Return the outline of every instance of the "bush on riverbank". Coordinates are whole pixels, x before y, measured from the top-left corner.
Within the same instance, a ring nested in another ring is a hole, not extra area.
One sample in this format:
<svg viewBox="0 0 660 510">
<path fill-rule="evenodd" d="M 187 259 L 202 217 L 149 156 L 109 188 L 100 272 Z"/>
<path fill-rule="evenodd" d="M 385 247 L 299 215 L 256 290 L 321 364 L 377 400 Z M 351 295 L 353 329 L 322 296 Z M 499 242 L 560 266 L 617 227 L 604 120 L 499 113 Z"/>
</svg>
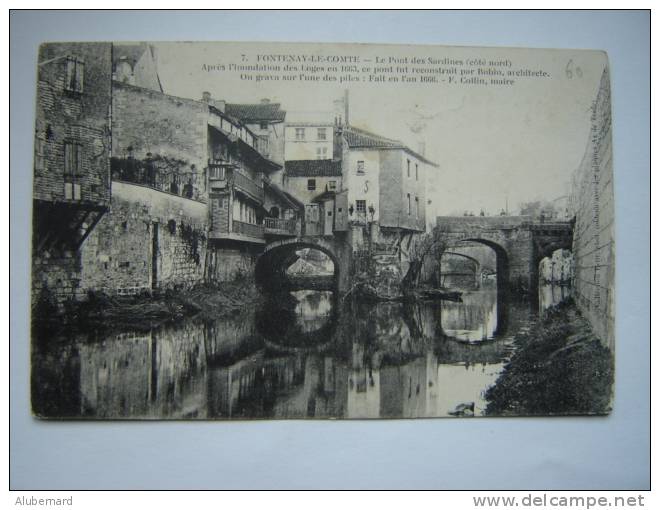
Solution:
<svg viewBox="0 0 660 510">
<path fill-rule="evenodd" d="M 254 283 L 245 279 L 220 283 L 216 285 L 204 284 L 185 290 L 169 290 L 157 295 L 113 296 L 98 292 L 90 292 L 85 301 L 67 303 L 62 313 L 56 314 L 53 310 L 33 309 L 33 326 L 39 330 L 48 330 L 53 324 L 66 325 L 82 329 L 110 327 L 117 328 L 129 326 L 133 329 L 149 329 L 156 324 L 181 319 L 185 317 L 200 314 L 209 319 L 236 314 L 244 307 L 253 304 L 260 298 Z"/>
<path fill-rule="evenodd" d="M 573 303 L 566 303 L 549 310 L 544 316 L 529 332 L 516 337 L 517 350 L 494 385 L 486 393 L 486 398 L 489 402 L 486 411 L 487 415 L 517 415 L 606 414 L 610 412 L 614 375 L 614 363 L 612 354 L 593 333 L 588 323 L 579 313 Z"/>
</svg>

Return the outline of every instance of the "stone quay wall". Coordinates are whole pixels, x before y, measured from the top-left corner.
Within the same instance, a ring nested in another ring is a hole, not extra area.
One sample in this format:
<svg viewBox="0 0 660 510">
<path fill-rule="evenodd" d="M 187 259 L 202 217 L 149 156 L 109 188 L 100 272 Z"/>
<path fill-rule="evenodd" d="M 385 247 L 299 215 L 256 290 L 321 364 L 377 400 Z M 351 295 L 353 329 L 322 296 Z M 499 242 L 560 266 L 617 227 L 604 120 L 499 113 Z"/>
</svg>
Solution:
<svg viewBox="0 0 660 510">
<path fill-rule="evenodd" d="M 610 83 L 607 69 L 604 70 L 597 97 L 593 104 L 591 119 L 592 125 L 584 156 L 580 165 L 573 177 L 572 194 L 570 201 L 575 217 L 575 225 L 573 249 L 575 264 L 574 286 L 577 305 L 603 343 L 611 349 L 614 349 L 614 324 L 615 302 L 614 285 L 615 277 L 614 264 L 615 252 L 613 175 L 612 161 Z"/>
</svg>

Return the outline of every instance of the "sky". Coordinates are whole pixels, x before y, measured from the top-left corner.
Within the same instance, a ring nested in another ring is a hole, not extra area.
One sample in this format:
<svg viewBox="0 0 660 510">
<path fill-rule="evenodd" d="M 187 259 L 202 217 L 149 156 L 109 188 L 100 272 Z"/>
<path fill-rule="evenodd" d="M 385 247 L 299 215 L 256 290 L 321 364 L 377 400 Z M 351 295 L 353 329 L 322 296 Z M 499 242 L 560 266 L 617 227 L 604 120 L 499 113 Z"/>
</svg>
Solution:
<svg viewBox="0 0 660 510">
<path fill-rule="evenodd" d="M 344 89 L 349 90 L 350 124 L 405 143 L 415 151 L 424 143 L 426 157 L 437 163 L 439 188 L 432 198 L 438 214 L 459 214 L 466 211 L 497 213 L 508 203 L 509 211 L 516 214 L 519 203 L 536 200 L 552 200 L 567 194 L 571 174 L 583 158 L 590 127 L 590 106 L 596 95 L 607 57 L 603 52 L 584 50 L 533 50 L 509 48 L 478 48 L 434 46 L 255 43 L 157 43 L 158 70 L 165 93 L 199 100 L 204 90 L 228 102 L 258 102 L 262 97 L 281 103 L 289 121 L 300 115 L 326 117 L 333 108 L 333 101 L 342 97 Z M 255 65 L 258 58 L 284 54 L 329 57 L 340 55 L 358 56 L 363 66 L 366 59 L 420 59 L 482 60 L 487 64 L 479 67 L 506 70 L 529 69 L 548 73 L 548 78 L 516 78 L 512 86 L 485 86 L 472 84 L 363 82 L 344 84 L 316 82 L 248 81 L 240 79 L 240 73 L 205 69 L 233 63 Z M 509 60 L 509 66 L 488 66 L 489 62 Z"/>
</svg>

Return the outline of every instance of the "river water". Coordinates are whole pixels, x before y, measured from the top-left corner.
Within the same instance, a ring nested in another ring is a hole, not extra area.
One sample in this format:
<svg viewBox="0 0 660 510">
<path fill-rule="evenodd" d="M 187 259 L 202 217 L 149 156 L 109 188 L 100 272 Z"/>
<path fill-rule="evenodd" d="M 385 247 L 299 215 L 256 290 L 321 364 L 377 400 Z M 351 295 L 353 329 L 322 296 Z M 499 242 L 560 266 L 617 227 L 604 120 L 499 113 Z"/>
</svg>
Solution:
<svg viewBox="0 0 660 510">
<path fill-rule="evenodd" d="M 496 380 L 514 349 L 513 337 L 525 333 L 538 313 L 529 303 L 503 301 L 492 286 L 464 292 L 462 302 L 442 301 L 415 303 L 341 304 L 331 292 L 299 291 L 272 297 L 263 307 L 228 318 L 205 320 L 194 317 L 148 330 L 77 334 L 64 332 L 33 341 L 32 400 L 35 413 L 45 417 L 113 418 L 147 419 L 312 418 L 386 418 L 484 415 L 486 404 L 484 393 Z M 540 310 L 567 297 L 568 289 L 548 286 L 540 289 Z"/>
</svg>

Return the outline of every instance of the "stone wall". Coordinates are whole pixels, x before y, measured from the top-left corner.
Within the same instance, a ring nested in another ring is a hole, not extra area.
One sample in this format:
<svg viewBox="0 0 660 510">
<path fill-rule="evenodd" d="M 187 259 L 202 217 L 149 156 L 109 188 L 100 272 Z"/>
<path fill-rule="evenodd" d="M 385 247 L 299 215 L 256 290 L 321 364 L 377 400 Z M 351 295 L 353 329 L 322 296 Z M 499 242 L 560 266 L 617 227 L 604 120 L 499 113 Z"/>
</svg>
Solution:
<svg viewBox="0 0 660 510">
<path fill-rule="evenodd" d="M 603 342 L 612 349 L 614 348 L 614 313 L 615 309 L 614 294 L 614 262 L 615 250 L 612 153 L 611 140 L 611 113 L 609 71 L 605 69 L 602 76 L 597 96 L 592 106 L 591 122 L 592 126 L 583 159 L 573 178 L 572 194 L 570 202 L 575 216 L 575 225 L 573 251 L 575 262 L 575 292 L 577 304 Z"/>
<path fill-rule="evenodd" d="M 421 231 L 426 231 L 426 212 L 425 169 L 426 165 L 403 150 L 380 150 L 379 155 L 380 162 L 379 183 L 380 194 L 379 201 L 380 226 L 385 227 L 402 228 Z M 408 164 L 410 164 L 410 176 L 408 176 Z M 408 195 L 410 199 L 410 212 L 409 210 Z"/>
<path fill-rule="evenodd" d="M 330 183 L 334 183 L 335 191 L 341 190 L 342 184 L 342 176 L 312 176 L 296 177 L 286 176 L 284 179 L 284 188 L 289 193 L 305 204 L 311 204 L 313 199 L 331 188 Z M 313 190 L 308 190 L 308 180 L 315 180 L 315 186 Z"/>
<path fill-rule="evenodd" d="M 121 295 L 146 293 L 153 289 L 184 288 L 203 281 L 206 252 L 207 208 L 203 203 L 133 184 L 113 181 L 111 207 L 81 248 L 82 261 L 81 288 Z"/>
<path fill-rule="evenodd" d="M 190 182 L 193 188 L 192 199 L 204 200 L 206 189 L 206 169 L 208 162 L 208 128 L 209 118 L 208 105 L 198 101 L 167 95 L 159 92 L 118 82 L 113 82 L 112 102 L 113 112 L 112 138 L 114 158 L 124 159 L 130 156 L 141 161 L 157 162 L 159 174 L 171 173 L 169 181 L 174 182 L 180 195 L 184 186 Z"/>
<path fill-rule="evenodd" d="M 50 250 L 32 254 L 32 308 L 39 314 L 48 313 L 51 306 L 60 307 L 68 300 L 80 300 L 86 295 L 86 291 L 80 286 L 81 259 L 77 252 L 69 251 Z M 45 318 L 40 316 L 35 318 Z"/>
<path fill-rule="evenodd" d="M 353 208 L 353 214 L 349 216 L 349 221 L 357 220 L 362 222 L 369 221 L 379 221 L 380 205 L 379 176 L 382 171 L 380 167 L 380 152 L 375 150 L 363 150 L 351 149 L 344 152 L 342 165 L 344 176 L 344 188 L 348 190 L 348 205 Z M 365 212 L 360 215 L 357 206 L 357 200 L 365 201 Z M 362 175 L 357 174 L 358 161 L 362 161 L 363 171 Z M 373 217 L 369 212 L 370 206 L 374 211 Z"/>
<path fill-rule="evenodd" d="M 333 139 L 334 125 L 321 123 L 317 125 L 301 124 L 288 124 L 284 130 L 284 160 L 288 161 L 295 160 L 333 159 Z M 304 129 L 304 139 L 296 139 L 296 129 Z M 318 139 L 318 133 L 319 128 L 325 130 L 325 139 Z M 320 157 L 318 152 L 320 150 Z"/>
<path fill-rule="evenodd" d="M 232 241 L 224 241 L 220 242 L 216 241 L 209 246 L 209 256 L 207 261 L 208 267 L 208 281 L 215 283 L 232 281 L 254 275 L 255 268 L 257 257 L 263 250 L 263 245 L 253 245 L 249 243 L 245 243 Z"/>
</svg>

